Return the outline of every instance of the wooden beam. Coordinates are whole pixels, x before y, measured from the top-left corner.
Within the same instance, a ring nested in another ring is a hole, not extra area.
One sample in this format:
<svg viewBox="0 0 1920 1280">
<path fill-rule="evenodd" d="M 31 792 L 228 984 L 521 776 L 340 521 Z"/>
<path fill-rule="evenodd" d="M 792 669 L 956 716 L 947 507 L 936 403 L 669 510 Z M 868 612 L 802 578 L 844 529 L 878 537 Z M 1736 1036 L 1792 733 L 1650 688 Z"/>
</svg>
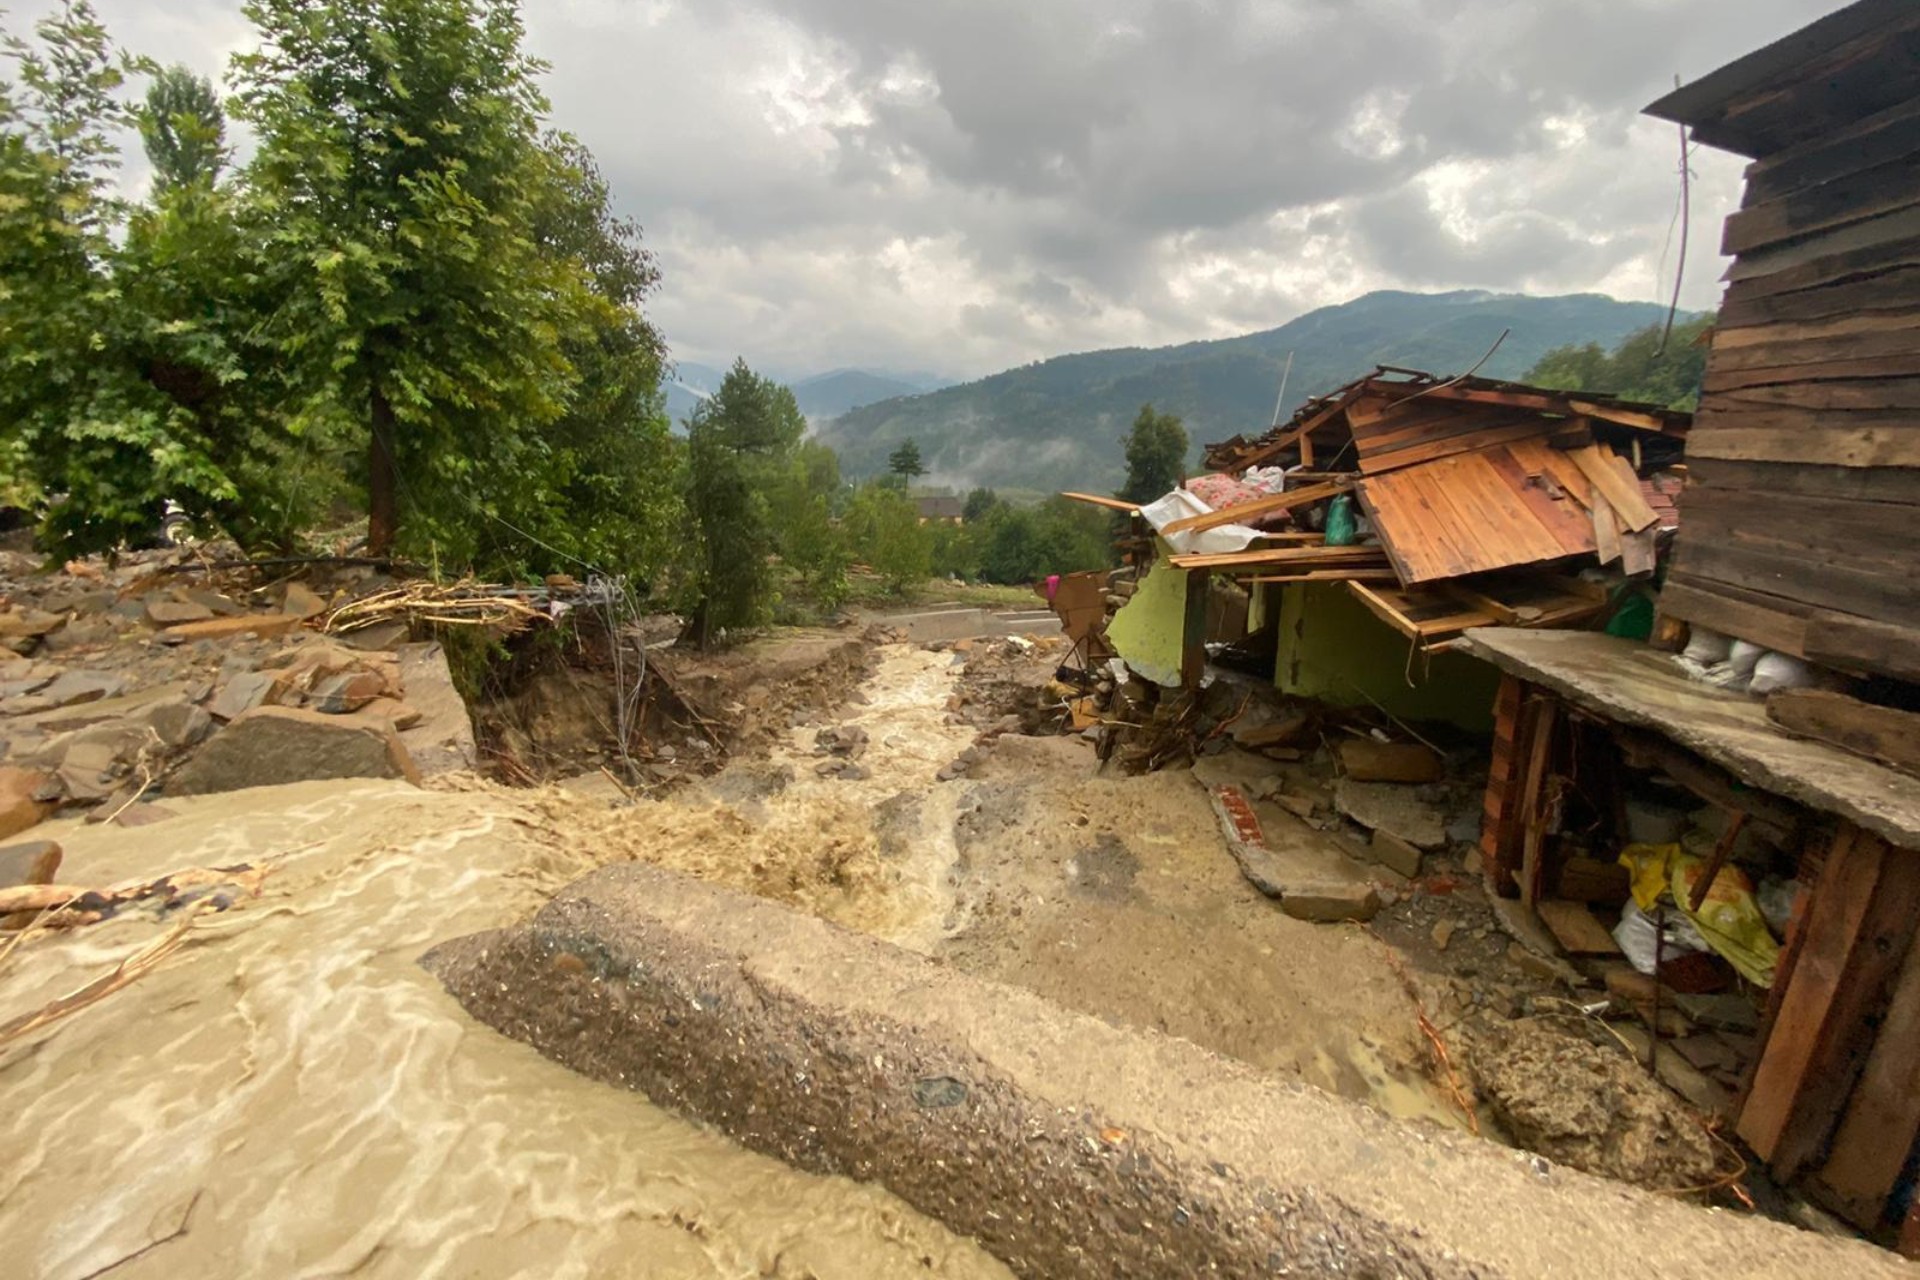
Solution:
<svg viewBox="0 0 1920 1280">
<path fill-rule="evenodd" d="M 1553 757 L 1553 742 L 1558 720 L 1559 703 L 1549 695 L 1541 695 L 1535 702 L 1527 759 L 1527 772 L 1522 781 L 1519 814 L 1523 825 L 1519 885 L 1522 902 L 1531 907 L 1538 902 L 1543 878 L 1542 857 L 1547 815 L 1543 808 L 1546 784 Z"/>
<path fill-rule="evenodd" d="M 1769 720 L 1794 736 L 1820 741 L 1910 774 L 1920 775 L 1920 714 L 1871 704 L 1837 692 L 1817 689 L 1778 690 L 1767 697 L 1766 709 Z"/>
<path fill-rule="evenodd" d="M 1298 565 L 1305 567 L 1385 566 L 1387 558 L 1378 546 L 1329 547 L 1309 545 L 1224 553 L 1195 553 L 1175 555 L 1169 558 L 1171 564 L 1183 569 L 1254 567 L 1268 565 Z"/>
<path fill-rule="evenodd" d="M 1848 824 L 1842 824 L 1826 862 L 1802 947 L 1738 1120 L 1737 1131 L 1782 1180 L 1792 1179 L 1818 1155 L 1837 1122 L 1866 1048 L 1867 1018 L 1880 1007 L 1907 951 L 1915 913 L 1920 910 L 1920 859 Z"/>
<path fill-rule="evenodd" d="M 1199 531 L 1278 513 L 1333 497 L 1351 487 L 1351 482 L 1342 480 L 1293 490 L 1214 511 L 1174 520 L 1159 530 L 1165 536 L 1191 531 Z"/>
<path fill-rule="evenodd" d="M 1567 456 L 1572 459 L 1593 486 L 1596 495 L 1604 495 L 1627 532 L 1639 532 L 1656 524 L 1658 517 L 1646 500 L 1629 465 L 1610 449 L 1598 444 L 1567 451 Z"/>
<path fill-rule="evenodd" d="M 1683 575 L 1676 570 L 1670 576 L 1659 597 L 1660 610 L 1665 614 L 1798 657 L 1813 657 L 1806 647 L 1810 643 L 1809 619 L 1712 590 L 1709 581 L 1696 586 L 1692 575 Z"/>
<path fill-rule="evenodd" d="M 1662 736 L 1618 727 L 1613 734 L 1629 764 L 1637 768 L 1658 769 L 1699 795 L 1702 799 L 1721 808 L 1748 814 L 1753 820 L 1770 828 L 1775 842 L 1791 846 L 1797 837 L 1802 818 L 1799 807 L 1770 793 L 1743 784 L 1730 773 L 1680 747 Z"/>
<path fill-rule="evenodd" d="M 1837 612 L 1822 611 L 1813 613 L 1805 623 L 1804 657 L 1838 667 L 1870 671 L 1920 682 L 1920 630 Z"/>
<path fill-rule="evenodd" d="M 1138 504 L 1115 498 L 1079 492 L 1063 491 L 1060 496 L 1075 501 L 1114 510 L 1135 513 L 1140 509 Z"/>
<path fill-rule="evenodd" d="M 1834 1139 L 1828 1159 L 1816 1177 L 1831 1201 L 1856 1226 L 1870 1231 L 1878 1227 L 1886 1203 L 1920 1129 L 1920 948 L 1911 947 L 1865 1066 Z"/>
<path fill-rule="evenodd" d="M 1360 384 L 1355 385 L 1329 402 L 1304 422 L 1285 432 L 1273 441 L 1260 446 L 1237 462 L 1231 470 L 1237 474 L 1250 468 L 1270 462 L 1296 443 L 1304 441 L 1310 432 L 1330 421 L 1345 409 L 1359 393 Z M 1302 463 L 1311 465 L 1310 447 L 1303 449 Z"/>
<path fill-rule="evenodd" d="M 1518 849 L 1517 799 L 1520 774 L 1525 748 L 1525 714 L 1528 686 L 1510 673 L 1502 673 L 1493 708 L 1495 725 L 1488 781 L 1483 801 L 1481 848 L 1483 876 L 1488 885 L 1503 896 L 1512 896 L 1514 889 L 1512 873 L 1519 865 L 1512 852 Z"/>
</svg>

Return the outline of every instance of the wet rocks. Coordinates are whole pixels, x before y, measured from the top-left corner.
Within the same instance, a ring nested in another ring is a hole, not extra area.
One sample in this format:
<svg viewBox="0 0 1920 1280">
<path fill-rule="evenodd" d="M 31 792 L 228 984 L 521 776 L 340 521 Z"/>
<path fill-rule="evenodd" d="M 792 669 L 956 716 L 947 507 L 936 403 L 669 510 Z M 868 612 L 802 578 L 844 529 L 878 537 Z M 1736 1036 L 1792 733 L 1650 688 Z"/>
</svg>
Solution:
<svg viewBox="0 0 1920 1280">
<path fill-rule="evenodd" d="M 0 889 L 31 885 L 52 884 L 62 858 L 62 847 L 53 841 L 36 841 L 0 848 Z"/>
<path fill-rule="evenodd" d="M 248 711 L 277 701 L 285 686 L 278 676 L 269 672 L 239 672 L 222 685 L 207 709 L 212 718 L 225 722 L 231 721 Z"/>
<path fill-rule="evenodd" d="M 203 794 L 318 779 L 357 778 L 403 778 L 418 783 L 419 773 L 395 730 L 354 717 L 331 716 L 303 709 L 266 706 L 245 712 L 195 754 L 173 777 L 168 790 L 179 795 Z"/>
<path fill-rule="evenodd" d="M 0 766 L 0 840 L 15 835 L 36 825 L 52 812 L 52 807 L 46 800 L 45 795 L 53 779 L 45 772 L 10 766 Z"/>
</svg>

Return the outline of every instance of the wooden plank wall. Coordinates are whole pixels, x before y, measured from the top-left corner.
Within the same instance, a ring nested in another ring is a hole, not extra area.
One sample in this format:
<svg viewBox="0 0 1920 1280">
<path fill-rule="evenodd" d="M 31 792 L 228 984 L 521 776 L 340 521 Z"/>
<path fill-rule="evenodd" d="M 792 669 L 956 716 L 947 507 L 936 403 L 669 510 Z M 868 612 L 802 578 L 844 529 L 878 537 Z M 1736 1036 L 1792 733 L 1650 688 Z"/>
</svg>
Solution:
<svg viewBox="0 0 1920 1280">
<path fill-rule="evenodd" d="M 1723 248 L 1737 255 L 1710 352 L 1702 401 L 1688 444 L 1693 480 L 1681 501 L 1682 526 L 1663 612 L 1785 651 L 1838 665 L 1913 678 L 1920 669 L 1920 422 L 1920 99 L 1911 99 L 1846 127 L 1763 158 L 1749 167 L 1743 209 L 1728 220 Z"/>
</svg>

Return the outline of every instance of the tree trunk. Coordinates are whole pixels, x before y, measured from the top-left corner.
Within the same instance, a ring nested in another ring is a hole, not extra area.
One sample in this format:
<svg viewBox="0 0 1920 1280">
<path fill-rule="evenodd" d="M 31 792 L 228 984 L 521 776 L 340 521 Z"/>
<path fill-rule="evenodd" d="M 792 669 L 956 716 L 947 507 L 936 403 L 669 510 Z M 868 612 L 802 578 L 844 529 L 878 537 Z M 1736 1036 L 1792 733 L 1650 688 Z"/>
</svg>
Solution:
<svg viewBox="0 0 1920 1280">
<path fill-rule="evenodd" d="M 398 523 L 397 472 L 393 449 L 394 419 L 392 406 L 377 382 L 371 396 L 371 435 L 369 449 L 369 523 L 367 551 L 370 556 L 385 556 L 391 554 Z"/>
</svg>

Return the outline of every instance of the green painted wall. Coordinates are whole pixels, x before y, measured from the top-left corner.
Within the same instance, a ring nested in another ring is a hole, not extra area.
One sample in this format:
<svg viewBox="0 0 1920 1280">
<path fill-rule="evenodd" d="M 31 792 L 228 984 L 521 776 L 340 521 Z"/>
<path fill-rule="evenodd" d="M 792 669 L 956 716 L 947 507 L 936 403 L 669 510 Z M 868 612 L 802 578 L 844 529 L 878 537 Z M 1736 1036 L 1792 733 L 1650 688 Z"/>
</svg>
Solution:
<svg viewBox="0 0 1920 1280">
<path fill-rule="evenodd" d="M 1164 686 L 1179 686 L 1189 574 L 1160 559 L 1150 568 L 1134 597 L 1117 611 L 1108 625 L 1107 638 L 1132 670 Z"/>
<path fill-rule="evenodd" d="M 1403 719 L 1447 721 L 1471 731 L 1491 729 L 1493 701 L 1500 673 L 1491 664 L 1454 652 L 1409 662 L 1410 642 L 1405 635 L 1379 619 L 1338 583 L 1287 584 L 1280 593 L 1278 657 L 1274 682 L 1284 692 L 1340 705 L 1365 705 L 1370 698 Z"/>
</svg>

